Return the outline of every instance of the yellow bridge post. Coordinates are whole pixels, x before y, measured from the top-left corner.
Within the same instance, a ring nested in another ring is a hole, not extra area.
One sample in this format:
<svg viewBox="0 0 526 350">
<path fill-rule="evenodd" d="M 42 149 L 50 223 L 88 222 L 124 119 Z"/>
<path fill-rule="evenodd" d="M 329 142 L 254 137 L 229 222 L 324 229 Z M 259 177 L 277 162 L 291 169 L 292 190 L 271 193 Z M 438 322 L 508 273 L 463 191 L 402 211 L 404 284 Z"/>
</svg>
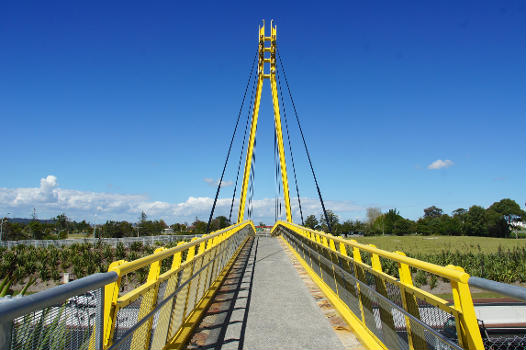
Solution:
<svg viewBox="0 0 526 350">
<path fill-rule="evenodd" d="M 384 337 L 383 341 L 386 346 L 391 349 L 396 349 L 398 345 L 398 335 L 396 334 L 393 317 L 391 311 L 391 307 L 381 302 L 378 302 L 378 308 L 380 313 L 380 317 L 382 325 L 382 332 Z M 388 299 L 386 284 L 383 276 L 379 275 L 374 275 L 376 291 L 380 294 Z M 371 256 L 371 265 L 374 271 L 380 274 L 383 273 L 381 262 L 378 254 L 372 253 Z M 370 247 L 376 248 L 374 244 L 369 244 Z"/>
<path fill-rule="evenodd" d="M 456 318 L 456 325 L 459 344 L 465 348 L 477 350 L 483 350 L 484 346 L 478 325 L 470 290 L 467 281 L 469 275 L 465 274 L 467 280 L 463 281 L 451 281 L 452 291 L 455 307 L 461 311 L 460 316 Z M 457 266 L 449 265 L 445 267 L 464 272 L 464 268 Z"/>
<path fill-rule="evenodd" d="M 160 349 L 164 347 L 167 341 L 170 322 L 174 300 L 172 298 L 166 305 L 161 308 L 159 315 L 159 319 L 157 327 L 155 330 L 154 336 L 152 344 L 152 349 Z M 178 274 L 174 273 L 169 279 L 165 288 L 164 295 L 167 296 L 171 294 L 176 290 L 179 278 Z M 170 271 L 175 271 L 179 269 L 181 265 L 182 260 L 182 256 L 181 252 L 177 252 L 179 253 L 174 254 Z M 178 247 L 187 243 L 183 241 L 177 244 Z"/>
<path fill-rule="evenodd" d="M 256 94 L 252 111 L 252 119 L 245 163 L 244 174 L 241 190 L 238 217 L 238 224 L 244 220 L 244 216 L 248 186 L 256 133 L 263 82 L 265 79 L 269 79 L 271 84 L 272 97 L 274 110 L 274 124 L 277 140 L 283 187 L 285 207 L 286 209 L 287 222 L 292 222 L 292 215 L 290 203 L 288 180 L 281 122 L 278 94 L 276 79 L 276 50 L 277 30 L 272 21 L 270 27 L 271 31 L 270 36 L 265 36 L 265 21 L 259 28 L 258 71 L 258 78 Z M 265 63 L 270 64 L 270 69 L 268 74 L 265 73 Z M 265 46 L 268 41 L 271 46 Z"/>
<path fill-rule="evenodd" d="M 153 285 L 142 298 L 137 319 L 140 320 L 155 309 L 157 301 L 159 285 L 158 280 L 161 269 L 161 261 L 155 261 L 150 266 L 150 267 L 147 279 L 147 285 Z M 145 349 L 149 346 L 152 326 L 153 322 L 153 318 L 151 318 L 143 324 L 133 335 L 130 347 L 130 350 L 138 350 Z M 163 247 L 159 247 L 154 251 L 154 255 L 167 249 Z"/>
<path fill-rule="evenodd" d="M 409 317 L 405 316 L 406 326 L 408 337 L 409 350 L 427 350 L 427 345 L 424 330 L 419 324 L 411 324 Z M 420 320 L 420 314 L 418 304 L 415 296 L 410 293 L 405 288 L 401 288 L 400 292 L 403 306 L 405 310 L 416 318 Z M 403 286 L 413 287 L 413 282 L 409 265 L 402 263 L 398 263 L 400 281 Z M 406 254 L 400 251 L 395 251 L 398 255 L 406 256 Z"/>
</svg>

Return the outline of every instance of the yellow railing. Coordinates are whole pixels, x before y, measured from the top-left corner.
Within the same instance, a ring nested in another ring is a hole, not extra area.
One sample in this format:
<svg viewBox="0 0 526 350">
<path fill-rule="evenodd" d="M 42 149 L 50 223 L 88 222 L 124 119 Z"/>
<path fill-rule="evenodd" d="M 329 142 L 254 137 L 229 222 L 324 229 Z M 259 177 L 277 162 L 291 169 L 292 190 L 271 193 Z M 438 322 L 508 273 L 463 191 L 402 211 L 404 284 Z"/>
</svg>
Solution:
<svg viewBox="0 0 526 350">
<path fill-rule="evenodd" d="M 240 223 L 204 236 L 187 243 L 181 242 L 176 247 L 169 249 L 161 247 L 155 250 L 154 254 L 129 262 L 122 260 L 113 262 L 107 270 L 117 272 L 118 280 L 105 287 L 104 340 L 104 349 L 162 349 L 169 345 L 172 348 L 179 348 L 183 346 L 205 307 L 212 297 L 236 256 L 249 237 L 255 233 L 255 228 L 251 220 Z M 129 276 L 145 268 L 149 268 L 146 282 L 131 290 L 125 283 Z M 171 258 L 171 264 L 161 263 Z"/>
<path fill-rule="evenodd" d="M 272 235 L 280 234 L 310 275 L 368 348 L 399 349 L 406 348 L 411 350 L 432 349 L 470 349 L 483 350 L 484 348 L 468 284 L 469 275 L 460 267 L 450 265 L 443 267 L 408 257 L 402 252 L 390 252 L 376 248 L 374 245 L 366 245 L 337 237 L 290 223 L 278 221 L 272 229 Z M 412 274 L 416 270 L 421 270 L 450 282 L 453 304 L 413 285 Z M 382 266 L 390 262 L 398 265 L 398 276 L 392 276 L 384 272 Z"/>
</svg>

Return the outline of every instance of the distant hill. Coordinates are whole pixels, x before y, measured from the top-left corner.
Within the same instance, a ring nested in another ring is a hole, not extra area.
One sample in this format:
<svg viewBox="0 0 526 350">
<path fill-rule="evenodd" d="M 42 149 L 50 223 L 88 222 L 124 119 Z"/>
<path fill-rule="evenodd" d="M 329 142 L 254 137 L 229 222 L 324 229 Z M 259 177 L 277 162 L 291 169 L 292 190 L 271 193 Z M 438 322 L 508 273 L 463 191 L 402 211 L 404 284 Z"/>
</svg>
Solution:
<svg viewBox="0 0 526 350">
<path fill-rule="evenodd" d="M 29 224 L 34 219 L 26 218 L 8 218 L 7 221 L 9 222 L 16 223 Z M 47 224 L 51 223 L 55 223 L 55 220 L 53 219 L 36 219 L 38 222 Z"/>
</svg>

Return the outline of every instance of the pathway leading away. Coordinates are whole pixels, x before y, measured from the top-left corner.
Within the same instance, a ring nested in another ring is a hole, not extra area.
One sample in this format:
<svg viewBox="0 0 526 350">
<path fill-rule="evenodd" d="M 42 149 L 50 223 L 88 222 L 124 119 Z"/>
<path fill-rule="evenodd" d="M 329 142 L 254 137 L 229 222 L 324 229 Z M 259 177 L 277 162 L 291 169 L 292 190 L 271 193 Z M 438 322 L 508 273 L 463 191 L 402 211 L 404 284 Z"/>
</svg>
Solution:
<svg viewBox="0 0 526 350">
<path fill-rule="evenodd" d="M 277 238 L 262 235 L 258 235 L 247 243 L 195 332 L 188 346 L 189 349 L 249 349 L 253 350 L 264 349 L 311 349 L 344 350 L 345 348 L 335 333 L 297 272 Z"/>
</svg>

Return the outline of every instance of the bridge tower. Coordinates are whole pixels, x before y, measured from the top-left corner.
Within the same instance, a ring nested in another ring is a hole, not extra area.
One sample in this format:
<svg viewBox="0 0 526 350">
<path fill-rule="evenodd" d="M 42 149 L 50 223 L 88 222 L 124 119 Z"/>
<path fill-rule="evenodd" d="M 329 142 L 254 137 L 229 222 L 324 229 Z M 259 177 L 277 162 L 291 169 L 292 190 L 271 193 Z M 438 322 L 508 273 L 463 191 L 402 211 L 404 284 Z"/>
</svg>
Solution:
<svg viewBox="0 0 526 350">
<path fill-rule="evenodd" d="M 264 79 L 270 80 L 274 113 L 274 123 L 277 141 L 282 180 L 287 221 L 292 223 L 292 216 L 290 202 L 288 181 L 282 131 L 276 76 L 276 49 L 277 29 L 271 20 L 270 27 L 270 36 L 265 36 L 265 24 L 264 19 L 259 29 L 258 64 L 256 96 L 252 111 L 252 117 L 250 133 L 246 156 L 238 216 L 238 223 L 244 221 L 244 215 L 248 185 L 255 139 L 257 128 L 258 116 Z"/>
</svg>

